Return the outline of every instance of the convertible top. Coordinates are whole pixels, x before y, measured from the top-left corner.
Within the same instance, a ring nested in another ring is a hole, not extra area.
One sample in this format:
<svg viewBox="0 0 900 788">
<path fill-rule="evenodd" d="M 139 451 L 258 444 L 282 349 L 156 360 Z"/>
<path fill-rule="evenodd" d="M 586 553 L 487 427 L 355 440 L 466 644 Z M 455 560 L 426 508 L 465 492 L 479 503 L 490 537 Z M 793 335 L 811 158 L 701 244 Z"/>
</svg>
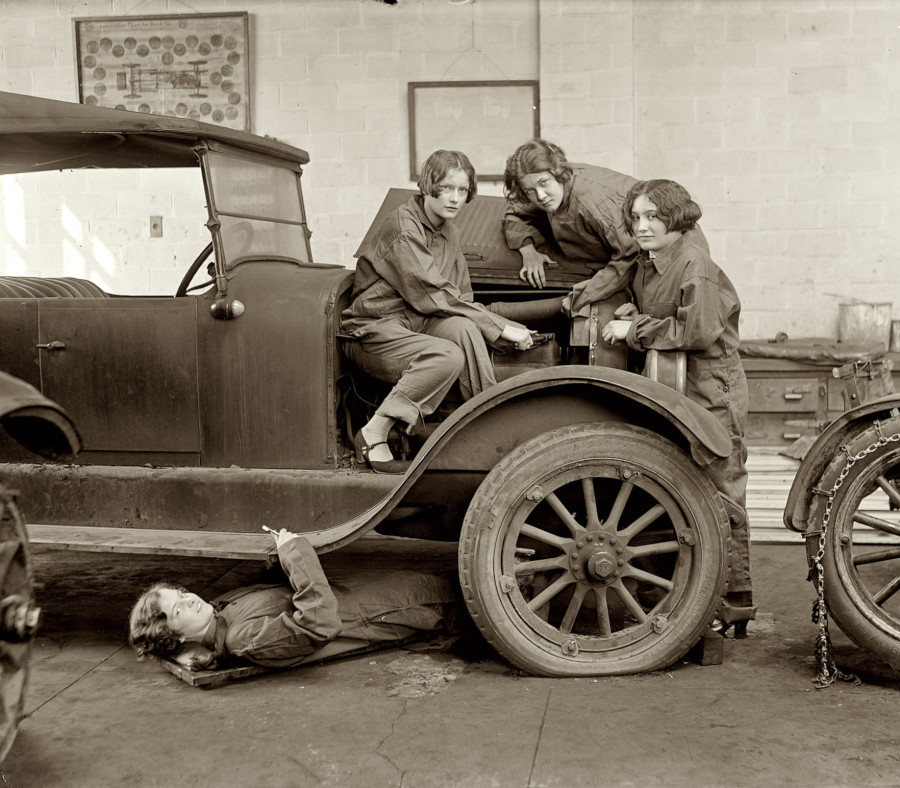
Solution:
<svg viewBox="0 0 900 788">
<path fill-rule="evenodd" d="M 189 119 L 113 109 L 4 92 L 0 92 L 0 175 L 43 170 L 93 168 L 128 168 L 198 166 L 198 161 L 192 147 L 199 142 L 219 143 L 248 152 L 276 158 L 297 165 L 308 164 L 309 156 L 307 152 L 276 140 L 242 131 Z"/>
</svg>

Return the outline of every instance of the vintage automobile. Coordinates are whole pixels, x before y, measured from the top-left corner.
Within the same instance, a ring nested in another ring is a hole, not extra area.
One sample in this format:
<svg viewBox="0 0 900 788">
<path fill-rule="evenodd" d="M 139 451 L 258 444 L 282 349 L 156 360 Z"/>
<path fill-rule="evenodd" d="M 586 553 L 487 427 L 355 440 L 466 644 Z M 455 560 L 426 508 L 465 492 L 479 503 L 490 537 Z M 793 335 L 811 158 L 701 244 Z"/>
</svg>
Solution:
<svg viewBox="0 0 900 788">
<path fill-rule="evenodd" d="M 818 683 L 828 685 L 840 674 L 829 648 L 828 613 L 854 643 L 900 670 L 900 508 L 900 396 L 894 393 L 890 360 L 862 359 L 834 367 L 833 374 L 843 382 L 845 412 L 826 426 L 804 455 L 787 499 L 784 517 L 786 527 L 805 535 L 810 576 L 817 593 L 813 617 L 821 629 L 817 643 Z"/>
<path fill-rule="evenodd" d="M 15 739 L 24 709 L 24 701 L 29 675 L 33 640 L 42 622 L 42 611 L 35 598 L 34 572 L 24 516 L 18 504 L 16 491 L 6 485 L 0 476 L 0 762 L 5 758 Z M 59 406 L 43 397 L 33 386 L 0 371 L 0 424 L 8 436 L 31 452 L 49 460 L 71 460 L 80 449 L 80 437 L 70 418 Z"/>
<path fill-rule="evenodd" d="M 174 294 L 113 295 L 85 277 L 0 276 L 0 365 L 64 407 L 78 425 L 85 445 L 76 463 L 45 463 L 9 442 L 0 445 L 0 474 L 21 491 L 33 541 L 77 549 L 265 559 L 272 545 L 260 525 L 303 532 L 322 551 L 337 549 L 370 532 L 458 541 L 460 581 L 471 616 L 498 652 L 525 671 L 552 676 L 623 674 L 662 668 L 678 660 L 709 630 L 726 587 L 730 561 L 730 518 L 742 516 L 717 493 L 703 467 L 731 450 L 726 432 L 708 413 L 673 388 L 637 373 L 590 364 L 600 326 L 587 324 L 588 347 L 572 346 L 569 323 L 556 311 L 528 323 L 548 340 L 531 350 L 494 357 L 499 384 L 464 403 L 452 394 L 428 426 L 428 439 L 407 447 L 413 463 L 404 476 L 379 475 L 354 465 L 351 435 L 365 422 L 385 388 L 352 366 L 342 351 L 339 322 L 353 282 L 352 260 L 314 261 L 300 183 L 309 155 L 282 142 L 182 118 L 154 116 L 0 93 L 0 175 L 13 177 L 25 193 L 42 194 L 41 178 L 75 168 L 86 179 L 101 173 L 134 180 L 141 168 L 172 168 L 166 182 L 176 192 L 182 179 L 201 179 L 205 240 Z M 502 242 L 503 198 L 479 196 L 458 217 L 477 300 L 523 302 L 560 294 L 593 272 L 590 265 L 560 258 L 544 291 L 534 291 L 518 281 L 519 259 Z M 408 190 L 389 190 L 382 213 L 407 197 Z M 144 240 L 130 253 L 129 264 L 139 261 Z M 92 231 L 91 217 L 76 225 L 82 234 Z"/>
</svg>

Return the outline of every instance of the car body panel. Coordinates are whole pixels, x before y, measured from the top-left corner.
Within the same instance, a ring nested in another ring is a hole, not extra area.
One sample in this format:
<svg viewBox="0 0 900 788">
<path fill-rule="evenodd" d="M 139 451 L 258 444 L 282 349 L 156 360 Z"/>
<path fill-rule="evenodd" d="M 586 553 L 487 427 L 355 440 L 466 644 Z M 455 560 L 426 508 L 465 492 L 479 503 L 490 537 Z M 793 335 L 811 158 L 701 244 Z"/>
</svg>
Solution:
<svg viewBox="0 0 900 788">
<path fill-rule="evenodd" d="M 196 382 L 197 372 L 196 303 L 186 300 L 156 298 L 38 299 L 38 333 L 35 344 L 44 394 L 52 399 L 65 402 L 84 437 L 86 455 L 79 461 L 88 462 L 93 452 L 199 453 L 200 443 Z"/>
<path fill-rule="evenodd" d="M 7 464 L 3 473 L 34 500 L 34 514 L 40 523 L 157 528 L 253 533 L 261 524 L 303 532 L 318 546 L 334 549 L 373 529 L 400 506 L 465 505 L 486 472 L 513 447 L 538 434 L 575 423 L 597 420 L 641 423 L 661 433 L 693 453 L 701 465 L 716 457 L 726 456 L 731 446 L 724 428 L 704 410 L 667 387 L 626 371 L 575 366 L 531 371 L 502 382 L 462 405 L 429 438 L 404 476 L 381 475 L 350 470 L 327 471 L 267 470 L 256 468 L 166 468 L 78 466 L 59 469 Z M 522 413 L 539 414 L 539 418 L 522 419 Z"/>
<path fill-rule="evenodd" d="M 788 529 L 802 533 L 807 531 L 810 499 L 815 485 L 828 465 L 848 440 L 863 431 L 872 423 L 900 406 L 900 396 L 890 395 L 859 406 L 845 412 L 836 418 L 822 431 L 813 444 L 806 452 L 793 480 L 784 511 L 784 524 Z"/>
<path fill-rule="evenodd" d="M 341 464 L 336 454 L 337 430 L 337 394 L 335 383 L 341 361 L 337 345 L 339 299 L 349 290 L 353 273 L 339 266 L 304 266 L 281 262 L 240 265 L 232 274 L 228 292 L 244 305 L 244 314 L 237 320 L 210 320 L 207 308 L 200 306 L 198 324 L 200 413 L 203 442 L 201 465 L 211 467 L 334 469 Z"/>
</svg>

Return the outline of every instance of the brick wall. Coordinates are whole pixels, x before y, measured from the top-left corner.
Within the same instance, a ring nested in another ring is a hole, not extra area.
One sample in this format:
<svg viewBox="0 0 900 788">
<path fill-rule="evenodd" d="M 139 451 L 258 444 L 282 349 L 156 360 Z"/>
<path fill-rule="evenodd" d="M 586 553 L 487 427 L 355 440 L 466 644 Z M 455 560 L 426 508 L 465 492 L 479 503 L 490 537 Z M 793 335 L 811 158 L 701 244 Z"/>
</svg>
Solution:
<svg viewBox="0 0 900 788">
<path fill-rule="evenodd" d="M 291 2 L 192 2 L 195 12 L 250 10 L 253 59 L 253 128 L 310 151 L 306 195 L 316 258 L 352 265 L 352 254 L 389 186 L 408 186 L 407 81 L 540 78 L 542 135 L 563 145 L 572 160 L 592 161 L 642 177 L 671 177 L 687 186 L 704 209 L 704 224 L 714 255 L 743 295 L 743 336 L 836 336 L 838 306 L 832 293 L 895 303 L 900 318 L 900 274 L 893 260 L 894 220 L 900 213 L 900 141 L 896 132 L 896 86 L 900 81 L 900 5 L 892 0 L 479 0 L 467 5 L 438 0 L 399 0 L 394 6 L 371 0 L 295 0 Z M 178 195 L 151 207 L 137 202 L 138 194 L 111 199 L 98 194 L 97 210 L 122 223 L 122 248 L 137 239 L 152 261 L 151 272 L 136 264 L 110 270 L 120 250 L 97 251 L 73 241 L 67 263 L 40 257 L 33 238 L 10 238 L 10 199 L 6 200 L 5 244 L 0 244 L 0 272 L 86 275 L 119 292 L 169 292 L 205 239 L 187 237 L 189 224 Z M 135 3 L 116 0 L 6 0 L 0 36 L 0 89 L 70 100 L 76 96 L 71 16 L 125 15 Z M 139 14 L 187 13 L 184 3 L 149 0 L 138 7 Z M 150 208 L 165 220 L 164 238 L 147 241 L 146 225 Z M 51 219 L 73 195 L 64 191 L 45 202 Z"/>
<path fill-rule="evenodd" d="M 674 3 L 666 26 L 647 9 L 638 13 L 636 27 L 645 33 L 635 45 L 636 70 L 643 75 L 679 62 L 666 87 L 649 79 L 640 88 L 636 111 L 648 136 L 636 135 L 637 169 L 666 169 L 693 189 L 706 209 L 705 223 L 714 249 L 737 284 L 747 307 L 744 335 L 772 336 L 777 329 L 792 335 L 836 335 L 837 301 L 828 292 L 895 303 L 895 315 L 900 317 L 900 275 L 892 252 L 897 242 L 894 217 L 900 208 L 898 185 L 900 140 L 894 130 L 897 105 L 894 95 L 900 68 L 900 6 L 889 2 L 852 2 L 752 0 L 728 3 Z M 691 117 L 654 118 L 654 97 L 681 97 L 694 109 Z M 702 141 L 694 161 L 683 157 L 684 146 L 692 137 Z M 661 140 L 663 150 L 652 152 L 655 141 Z M 680 10 L 681 24 L 671 24 Z"/>
</svg>

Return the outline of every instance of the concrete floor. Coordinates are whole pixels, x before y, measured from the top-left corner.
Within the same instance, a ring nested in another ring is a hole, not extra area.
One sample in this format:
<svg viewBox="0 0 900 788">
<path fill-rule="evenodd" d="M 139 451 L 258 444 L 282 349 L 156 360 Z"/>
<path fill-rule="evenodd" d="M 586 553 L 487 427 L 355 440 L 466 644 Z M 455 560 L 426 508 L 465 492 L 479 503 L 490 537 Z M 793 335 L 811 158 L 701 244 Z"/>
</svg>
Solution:
<svg viewBox="0 0 900 788">
<path fill-rule="evenodd" d="M 863 682 L 815 689 L 810 587 L 801 545 L 753 545 L 754 573 L 760 612 L 747 640 L 726 640 L 724 665 L 703 667 L 685 661 L 665 672 L 609 679 L 546 679 L 522 675 L 473 638 L 448 650 L 385 650 L 349 659 L 250 678 L 209 690 L 188 687 L 150 661 L 139 663 L 124 642 L 126 614 L 137 592 L 154 579 L 171 579 L 213 593 L 258 579 L 261 565 L 236 562 L 34 551 L 45 623 L 34 648 L 26 718 L 0 770 L 0 786 L 30 787 L 131 786 L 446 786 L 520 788 L 552 786 L 727 786 L 816 785 L 880 786 L 900 784 L 900 676 L 849 644 L 837 629 L 833 633 L 839 664 L 858 672 Z M 424 560 L 436 566 L 453 561 L 452 549 L 410 553 L 394 546 L 374 549 L 358 543 L 325 559 L 330 575 L 359 561 Z"/>
</svg>

